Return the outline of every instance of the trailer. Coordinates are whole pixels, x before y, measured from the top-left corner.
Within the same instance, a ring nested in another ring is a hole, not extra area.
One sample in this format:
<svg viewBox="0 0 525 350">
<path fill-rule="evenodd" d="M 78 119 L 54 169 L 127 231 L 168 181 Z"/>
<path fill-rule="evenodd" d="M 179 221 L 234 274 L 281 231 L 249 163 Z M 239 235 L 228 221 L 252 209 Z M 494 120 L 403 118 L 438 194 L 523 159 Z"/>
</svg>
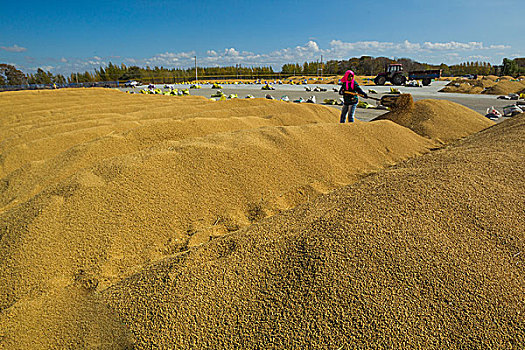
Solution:
<svg viewBox="0 0 525 350">
<path fill-rule="evenodd" d="M 430 85 L 432 81 L 432 79 L 437 79 L 441 77 L 441 75 L 442 71 L 438 69 L 435 70 L 415 71 L 413 71 L 408 73 L 408 80 L 421 80 L 423 85 L 426 86 Z"/>
</svg>

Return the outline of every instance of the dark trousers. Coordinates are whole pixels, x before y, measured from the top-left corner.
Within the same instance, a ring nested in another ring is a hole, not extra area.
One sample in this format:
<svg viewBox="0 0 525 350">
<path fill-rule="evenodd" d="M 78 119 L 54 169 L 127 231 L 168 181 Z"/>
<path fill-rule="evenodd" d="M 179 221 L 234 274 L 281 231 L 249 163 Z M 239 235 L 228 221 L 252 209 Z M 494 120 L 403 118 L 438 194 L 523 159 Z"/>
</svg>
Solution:
<svg viewBox="0 0 525 350">
<path fill-rule="evenodd" d="M 350 105 L 344 104 L 341 115 L 340 122 L 341 123 L 345 123 L 347 114 L 348 114 L 348 122 L 354 122 L 354 117 L 356 109 L 357 104 L 354 104 Z"/>
</svg>

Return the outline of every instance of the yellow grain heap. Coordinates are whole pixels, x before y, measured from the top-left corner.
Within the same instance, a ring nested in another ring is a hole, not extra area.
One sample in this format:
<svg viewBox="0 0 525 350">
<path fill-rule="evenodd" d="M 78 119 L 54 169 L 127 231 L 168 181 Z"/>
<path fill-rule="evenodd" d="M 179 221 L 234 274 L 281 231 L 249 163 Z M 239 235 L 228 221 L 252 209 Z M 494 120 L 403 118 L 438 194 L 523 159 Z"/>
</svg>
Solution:
<svg viewBox="0 0 525 350">
<path fill-rule="evenodd" d="M 442 100 L 428 100 L 416 101 L 412 108 L 403 108 L 393 109 L 393 111 L 378 117 L 374 120 L 391 120 L 414 131 L 420 135 L 434 140 L 441 143 L 446 143 L 466 136 L 484 129 L 495 124 L 480 114 L 468 108 L 453 102 Z M 410 103 L 402 105 L 411 106 Z"/>
<path fill-rule="evenodd" d="M 499 77 L 490 75 L 480 78 L 482 79 L 455 79 L 445 86 L 440 92 L 456 93 L 477 94 L 502 95 L 507 95 L 511 93 L 518 93 L 525 89 L 525 80 L 517 81 L 521 79 L 508 76 Z"/>
<path fill-rule="evenodd" d="M 437 349 L 492 348 L 525 348 L 524 310 L 525 300 L 524 252 L 525 246 L 525 114 L 463 140 L 457 144 L 382 171 L 359 182 L 247 229 L 213 241 L 197 249 L 168 258 L 104 291 L 103 296 L 134 333 L 138 349 L 159 348 L 261 349 L 322 348 L 414 348 Z"/>
<path fill-rule="evenodd" d="M 525 89 L 525 81 L 519 81 L 501 80 L 494 85 L 483 92 L 484 94 L 497 95 L 507 95 L 511 93 L 518 93 Z"/>
<path fill-rule="evenodd" d="M 461 141 L 458 145 L 429 153 L 438 140 L 451 140 L 482 128 L 474 115 L 463 119 L 464 128 L 445 122 L 460 106 L 428 102 L 403 110 L 416 132 L 388 120 L 340 125 L 338 110 L 316 105 L 298 105 L 261 99 L 212 102 L 202 98 L 127 94 L 99 89 L 1 93 L 0 99 L 0 349 L 55 348 L 175 348 L 216 349 L 384 347 L 436 348 L 525 346 L 523 321 L 524 289 L 523 267 L 524 157 L 525 116 L 520 116 Z"/>
<path fill-rule="evenodd" d="M 15 348 L 89 347 L 98 344 L 121 346 L 133 342 L 130 333 L 101 297 L 107 288 L 153 264 L 227 233 L 258 223 L 264 218 L 312 200 L 318 195 L 354 182 L 370 173 L 428 151 L 435 143 L 389 121 L 340 125 L 338 110 L 318 105 L 299 105 L 261 99 L 212 102 L 202 98 L 127 94 L 103 89 L 0 93 L 0 220 L 0 347 Z"/>
</svg>

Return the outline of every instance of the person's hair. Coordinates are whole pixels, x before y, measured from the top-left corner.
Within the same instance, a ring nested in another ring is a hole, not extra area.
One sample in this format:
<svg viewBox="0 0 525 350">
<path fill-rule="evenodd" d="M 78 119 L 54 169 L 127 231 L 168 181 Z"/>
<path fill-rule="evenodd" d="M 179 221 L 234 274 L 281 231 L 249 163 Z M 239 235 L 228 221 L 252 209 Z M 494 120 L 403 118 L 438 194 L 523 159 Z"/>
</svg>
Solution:
<svg viewBox="0 0 525 350">
<path fill-rule="evenodd" d="M 350 83 L 351 88 L 354 89 L 355 83 L 355 73 L 351 70 L 347 70 L 343 78 L 341 80 L 342 83 L 346 83 L 346 90 L 349 90 L 349 86 L 348 84 Z M 353 76 L 352 77 L 351 81 L 348 80 L 349 76 Z"/>
</svg>

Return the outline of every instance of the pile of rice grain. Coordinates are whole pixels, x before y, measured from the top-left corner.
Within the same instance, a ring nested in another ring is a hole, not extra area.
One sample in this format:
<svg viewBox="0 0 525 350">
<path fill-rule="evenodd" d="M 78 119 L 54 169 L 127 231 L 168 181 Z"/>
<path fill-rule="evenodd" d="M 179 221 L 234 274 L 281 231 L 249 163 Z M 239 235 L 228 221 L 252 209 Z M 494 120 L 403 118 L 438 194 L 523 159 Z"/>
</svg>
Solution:
<svg viewBox="0 0 525 350">
<path fill-rule="evenodd" d="M 376 118 L 374 120 L 390 120 L 408 128 L 420 135 L 442 143 L 447 143 L 469 135 L 482 130 L 494 124 L 494 123 L 480 114 L 468 108 L 453 102 L 442 100 L 422 100 L 415 102 L 412 108 L 402 107 L 405 106 L 412 107 L 409 101 L 411 98 L 405 98 L 406 100 L 402 101 L 400 108 L 395 108 L 390 112 Z"/>
<path fill-rule="evenodd" d="M 410 338 L 423 345 L 438 339 L 436 325 L 445 325 L 443 332 L 459 337 L 453 318 L 470 321 L 450 311 L 458 304 L 478 319 L 473 327 L 485 327 L 487 318 L 501 326 L 503 334 L 513 341 L 516 318 L 513 312 L 515 284 L 503 284 L 497 265 L 484 280 L 475 268 L 470 278 L 461 279 L 466 270 L 455 262 L 479 258 L 487 239 L 466 242 L 442 234 L 467 227 L 474 236 L 480 228 L 521 246 L 512 229 L 523 226 L 514 212 L 520 210 L 522 149 L 521 126 L 517 117 L 500 143 L 500 133 L 483 133 L 498 143 L 491 158 L 476 157 L 485 161 L 483 172 L 494 167 L 495 173 L 480 179 L 476 167 L 463 167 L 471 155 L 464 151 L 389 170 L 385 175 L 367 177 L 363 184 L 317 201 L 318 195 L 357 181 L 373 172 L 427 152 L 436 143 L 390 121 L 338 125 L 338 111 L 320 106 L 306 106 L 266 100 L 210 102 L 203 98 L 131 95 L 95 89 L 0 94 L 0 154 L 5 161 L 1 179 L 0 242 L 0 348 L 124 348 L 135 342 L 135 348 L 167 347 L 210 348 L 304 347 L 313 343 L 325 346 L 382 342 L 399 344 Z M 471 303 L 492 300 L 497 291 L 508 303 L 482 312 Z M 474 208 L 478 206 L 498 211 L 499 216 L 470 216 Z M 461 305 L 453 296 L 467 294 L 471 289 L 476 294 Z M 449 169 L 436 184 L 427 178 L 441 169 Z M 478 332 L 475 339 L 501 341 L 495 335 Z M 508 177 L 517 190 L 507 191 L 501 180 Z M 305 202 L 308 206 L 263 220 Z M 513 207 L 505 214 L 493 198 Z M 476 140 L 467 149 L 475 151 L 486 144 Z M 457 164 L 466 176 L 462 183 L 454 170 Z M 405 320 L 389 333 L 385 329 L 396 320 Z M 444 220 L 445 203 L 456 205 Z M 491 262 L 502 261 L 501 255 L 486 255 Z M 457 195 L 458 203 L 438 195 Z M 411 293 L 394 293 L 413 286 Z"/>
<path fill-rule="evenodd" d="M 455 93 L 478 94 L 482 93 L 487 89 L 495 85 L 496 83 L 492 77 L 488 76 L 480 79 L 456 79 L 452 81 L 443 88 L 439 92 Z"/>
<path fill-rule="evenodd" d="M 453 85 L 449 85 L 444 87 L 443 89 L 439 90 L 439 92 L 452 93 L 476 94 L 478 94 L 484 92 L 484 88 L 480 86 L 474 86 L 468 83 L 456 83 Z M 459 86 L 457 85 L 455 84 L 459 84 Z"/>
<path fill-rule="evenodd" d="M 491 87 L 485 90 L 482 94 L 497 95 L 507 95 L 511 93 L 518 93 L 525 89 L 525 81 L 519 81 L 501 80 Z"/>
<path fill-rule="evenodd" d="M 428 151 L 435 143 L 390 121 L 339 125 L 338 110 L 325 107 L 262 100 L 211 102 L 201 98 L 122 94 L 115 91 L 92 89 L 0 94 L 0 134 L 4 137 L 0 153 L 4 162 L 0 191 L 0 310 L 1 345 L 7 347 L 86 347 L 96 344 L 127 344 L 129 334 L 110 310 L 104 311 L 104 303 L 100 304 L 100 293 L 124 278 L 139 272 L 145 267 L 228 233 L 259 222 L 265 217 L 313 200 L 318 195 L 354 182 L 370 173 Z"/>
<path fill-rule="evenodd" d="M 485 79 L 495 81 L 499 79 L 499 77 L 495 75 L 489 75 L 485 76 L 481 79 Z"/>
<path fill-rule="evenodd" d="M 119 137 L 128 132 L 140 131 L 147 127 L 148 135 L 137 135 L 141 148 L 166 139 L 176 140 L 218 132 L 253 128 L 261 126 L 298 125 L 324 122 L 335 122 L 339 119 L 337 111 L 313 104 L 308 105 L 288 104 L 263 99 L 247 100 L 235 99 L 230 101 L 212 102 L 202 97 L 187 96 L 182 98 L 159 95 L 128 95 L 115 90 L 101 89 L 62 89 L 54 91 L 33 91 L 3 92 L 0 98 L 0 151 L 2 158 L 0 165 L 0 176 L 6 175 L 26 164 L 51 158 L 77 145 L 84 145 L 108 136 Z M 115 150 L 110 147 L 106 151 L 109 157 L 120 151 L 118 146 Z"/>
<path fill-rule="evenodd" d="M 199 249 L 164 260 L 106 290 L 104 296 L 133 332 L 138 350 L 155 347 L 168 348 L 259 349 L 263 343 L 265 348 L 423 348 L 427 349 L 508 348 L 525 348 L 524 292 L 525 203 L 525 113 L 464 140 L 455 145 L 412 160 L 368 177 L 362 181 L 250 228 L 213 241 Z"/>
</svg>

